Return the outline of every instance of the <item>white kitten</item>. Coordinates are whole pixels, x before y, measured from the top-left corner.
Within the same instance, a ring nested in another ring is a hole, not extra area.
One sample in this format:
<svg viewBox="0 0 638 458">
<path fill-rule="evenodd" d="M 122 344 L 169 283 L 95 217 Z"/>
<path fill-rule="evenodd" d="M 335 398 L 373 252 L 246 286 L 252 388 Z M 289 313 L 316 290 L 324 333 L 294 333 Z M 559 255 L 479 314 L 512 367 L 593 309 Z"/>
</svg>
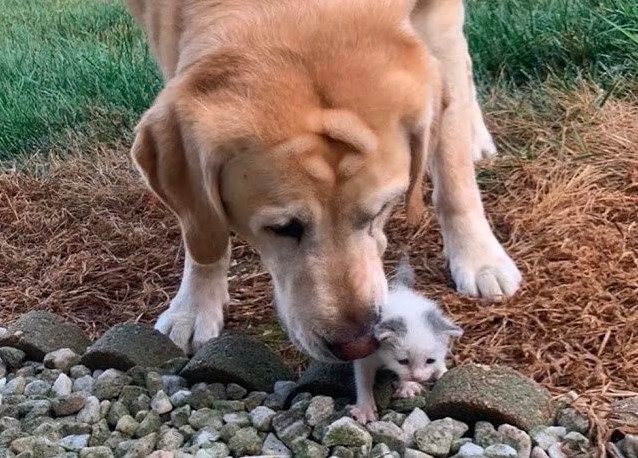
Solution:
<svg viewBox="0 0 638 458">
<path fill-rule="evenodd" d="M 381 306 L 379 321 L 375 327 L 375 336 L 380 344 L 379 349 L 369 357 L 355 361 L 354 367 L 357 396 L 356 406 L 352 406 L 351 413 L 361 423 L 377 420 L 377 411 L 373 391 L 375 375 L 379 368 L 386 368 L 396 373 L 399 379 L 396 396 L 401 397 L 413 397 L 423 390 L 422 382 L 439 379 L 446 371 L 445 358 L 449 348 L 450 338 L 462 335 L 462 329 L 453 323 L 446 317 L 435 303 L 412 290 L 414 273 L 405 259 L 401 263 L 397 277 L 391 286 L 386 303 Z"/>
</svg>

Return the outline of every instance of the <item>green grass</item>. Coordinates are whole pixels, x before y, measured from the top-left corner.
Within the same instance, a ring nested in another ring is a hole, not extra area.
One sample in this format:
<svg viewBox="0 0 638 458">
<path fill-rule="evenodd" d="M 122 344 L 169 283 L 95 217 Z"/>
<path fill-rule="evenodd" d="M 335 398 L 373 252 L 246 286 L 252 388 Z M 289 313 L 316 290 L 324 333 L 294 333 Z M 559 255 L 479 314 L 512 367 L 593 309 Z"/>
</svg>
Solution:
<svg viewBox="0 0 638 458">
<path fill-rule="evenodd" d="M 555 81 L 561 81 L 567 86 L 585 80 L 612 87 L 625 80 L 633 84 L 638 76 L 638 1 L 634 0 L 469 0 L 467 31 L 477 78 L 483 83 L 492 83 L 498 80 L 507 84 L 517 86 L 549 78 Z"/>
<path fill-rule="evenodd" d="M 88 0 L 0 0 L 0 160 L 6 160 L 16 154 L 54 146 L 64 146 L 70 137 L 86 136 L 96 142 L 114 138 L 129 130 L 142 110 L 149 105 L 160 86 L 160 80 L 139 31 L 119 1 Z"/>
<path fill-rule="evenodd" d="M 116 140 L 128 134 L 142 111 L 149 106 L 161 83 L 141 34 L 119 0 L 0 0 L 0 161 L 53 148 L 63 150 L 78 141 L 101 142 Z M 638 88 L 638 0 L 467 0 L 468 14 L 467 30 L 477 77 L 483 86 L 499 83 L 497 87 L 518 90 L 536 82 L 550 79 L 568 87 L 586 80 L 619 93 Z"/>
</svg>

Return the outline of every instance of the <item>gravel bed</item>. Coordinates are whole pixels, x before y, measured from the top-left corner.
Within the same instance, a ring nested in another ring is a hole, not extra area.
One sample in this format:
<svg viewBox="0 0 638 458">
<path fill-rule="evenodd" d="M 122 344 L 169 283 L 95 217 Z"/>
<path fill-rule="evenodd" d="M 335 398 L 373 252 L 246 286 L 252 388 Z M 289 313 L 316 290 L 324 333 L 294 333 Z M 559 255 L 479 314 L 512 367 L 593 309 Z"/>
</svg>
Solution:
<svg viewBox="0 0 638 458">
<path fill-rule="evenodd" d="M 451 418 L 431 419 L 419 406 L 410 410 L 405 401 L 391 401 L 378 421 L 362 426 L 347 415 L 348 399 L 297 393 L 288 409 L 283 410 L 286 400 L 297 385 L 290 381 L 277 382 L 272 393 L 249 391 L 236 384 L 192 383 L 169 369 L 149 369 L 136 366 L 126 371 L 114 369 L 92 370 L 78 363 L 80 356 L 66 348 L 45 355 L 44 362 L 26 361 L 24 351 L 11 347 L 1 347 L 0 354 L 0 457 L 70 457 L 92 458 L 115 457 L 191 457 L 204 458 L 234 456 L 361 457 L 479 457 L 498 458 L 594 456 L 590 449 L 587 419 L 572 409 L 563 409 L 559 419 L 562 426 L 537 427 L 528 433 L 512 425 L 503 424 L 497 427 L 482 421 L 470 425 Z M 628 437 L 618 448 L 629 451 L 626 456 L 635 458 L 635 438 Z"/>
<path fill-rule="evenodd" d="M 255 456 L 317 458 L 331 457 L 492 458 L 596 457 L 588 436 L 591 432 L 588 418 L 569 406 L 569 402 L 554 403 L 546 389 L 513 370 L 496 366 L 464 365 L 452 369 L 425 394 L 411 399 L 393 399 L 392 377 L 380 372 L 375 383 L 375 398 L 380 410 L 379 420 L 363 426 L 349 416 L 348 408 L 353 396 L 352 366 L 312 363 L 297 381 L 289 380 L 294 375 L 281 359 L 258 340 L 230 333 L 210 341 L 192 358 L 187 358 L 167 337 L 144 325 L 132 324 L 116 326 L 92 343 L 75 327 L 44 311 L 25 314 L 7 329 L 0 328 L 0 457 L 41 458 L 53 457 L 106 458 L 111 457 L 202 458 Z M 638 436 L 625 435 L 607 447 L 615 458 L 638 458 Z"/>
</svg>

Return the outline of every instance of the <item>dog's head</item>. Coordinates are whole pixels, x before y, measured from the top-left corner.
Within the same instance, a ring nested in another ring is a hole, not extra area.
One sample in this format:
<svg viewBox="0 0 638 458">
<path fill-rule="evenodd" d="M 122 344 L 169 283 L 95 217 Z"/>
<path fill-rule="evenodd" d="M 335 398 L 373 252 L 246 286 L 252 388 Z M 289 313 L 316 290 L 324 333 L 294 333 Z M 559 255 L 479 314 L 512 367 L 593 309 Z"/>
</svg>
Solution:
<svg viewBox="0 0 638 458">
<path fill-rule="evenodd" d="M 322 360 L 348 360 L 365 356 L 375 350 L 369 343 L 379 307 L 388 291 L 381 260 L 387 242 L 382 228 L 393 207 L 407 192 L 409 216 L 414 217 L 422 209 L 420 181 L 425 165 L 425 148 L 432 118 L 437 105 L 439 87 L 437 70 L 426 64 L 426 56 L 419 44 L 410 42 L 409 54 L 385 60 L 386 68 L 366 69 L 367 74 L 361 76 L 359 68 L 352 70 L 353 82 L 340 77 L 344 68 L 323 68 L 311 77 L 297 59 L 272 61 L 267 65 L 245 56 L 217 56 L 199 63 L 170 82 L 140 122 L 132 155 L 150 187 L 178 217 L 187 249 L 195 262 L 206 264 L 219 260 L 226 251 L 230 229 L 237 232 L 258 250 L 274 281 L 276 305 L 282 322 L 293 342 L 309 355 Z"/>
</svg>

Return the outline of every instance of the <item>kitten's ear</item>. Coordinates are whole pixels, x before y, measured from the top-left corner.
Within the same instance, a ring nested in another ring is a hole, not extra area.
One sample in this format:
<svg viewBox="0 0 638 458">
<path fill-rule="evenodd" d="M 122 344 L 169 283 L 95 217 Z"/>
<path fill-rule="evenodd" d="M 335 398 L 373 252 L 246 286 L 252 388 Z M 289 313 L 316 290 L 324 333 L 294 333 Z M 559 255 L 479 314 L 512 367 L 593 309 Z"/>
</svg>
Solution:
<svg viewBox="0 0 638 458">
<path fill-rule="evenodd" d="M 402 286 L 408 288 L 413 288 L 415 283 L 415 274 L 414 270 L 411 266 L 409 260 L 409 256 L 406 252 L 401 258 L 397 270 L 396 275 L 393 281 L 393 286 Z"/>
<path fill-rule="evenodd" d="M 462 336 L 463 332 L 462 328 L 454 323 L 448 318 L 443 315 L 439 310 L 431 310 L 425 313 L 424 318 L 427 324 L 436 332 L 447 335 L 451 337 L 458 337 Z"/>
<path fill-rule="evenodd" d="M 394 342 L 398 340 L 397 336 L 392 331 L 388 330 L 384 330 L 380 332 L 375 331 L 375 336 L 379 343 L 383 343 Z"/>
<path fill-rule="evenodd" d="M 375 325 L 374 330 L 374 335 L 380 343 L 396 342 L 407 333 L 407 326 L 405 322 L 398 318 L 383 321 Z"/>
</svg>

